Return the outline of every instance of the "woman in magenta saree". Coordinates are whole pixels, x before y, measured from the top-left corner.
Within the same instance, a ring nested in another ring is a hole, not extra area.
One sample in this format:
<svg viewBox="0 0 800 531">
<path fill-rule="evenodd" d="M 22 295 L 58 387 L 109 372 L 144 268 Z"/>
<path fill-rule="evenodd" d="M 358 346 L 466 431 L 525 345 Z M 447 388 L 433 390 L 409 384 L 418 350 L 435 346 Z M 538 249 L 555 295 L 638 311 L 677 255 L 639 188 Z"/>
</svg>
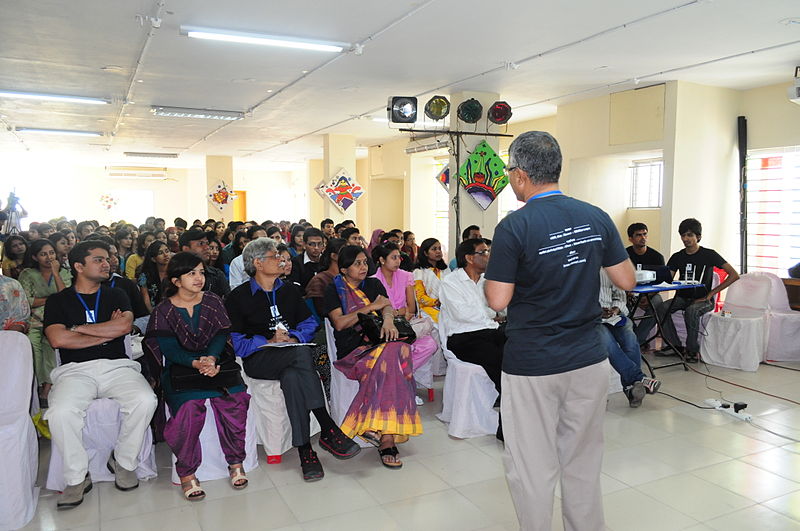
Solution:
<svg viewBox="0 0 800 531">
<path fill-rule="evenodd" d="M 384 287 L 377 279 L 367 277 L 367 258 L 364 250 L 357 246 L 344 246 L 337 255 L 341 273 L 327 289 L 325 296 L 325 309 L 334 327 L 338 359 L 333 366 L 348 378 L 359 382 L 359 389 L 351 404 L 341 427 L 342 431 L 350 437 L 357 435 L 378 447 L 382 464 L 388 468 L 396 469 L 402 466 L 396 445 L 422 433 L 421 421 L 415 405 L 415 387 L 410 345 L 397 341 L 398 332 L 392 321 L 392 308 Z M 358 314 L 366 314 L 371 312 L 383 314 L 385 320 L 380 334 L 388 341 L 375 346 L 367 343 L 358 324 Z"/>
</svg>

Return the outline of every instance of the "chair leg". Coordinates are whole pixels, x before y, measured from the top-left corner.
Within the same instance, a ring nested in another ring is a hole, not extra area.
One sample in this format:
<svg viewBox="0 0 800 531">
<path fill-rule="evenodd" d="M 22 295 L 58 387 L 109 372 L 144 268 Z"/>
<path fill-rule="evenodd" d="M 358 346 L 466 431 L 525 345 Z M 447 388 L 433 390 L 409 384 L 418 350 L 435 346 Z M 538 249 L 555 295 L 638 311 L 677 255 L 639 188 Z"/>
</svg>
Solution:
<svg viewBox="0 0 800 531">
<path fill-rule="evenodd" d="M 429 402 L 433 402 L 435 399 L 435 392 L 433 388 L 429 388 L 428 391 L 428 398 Z"/>
</svg>

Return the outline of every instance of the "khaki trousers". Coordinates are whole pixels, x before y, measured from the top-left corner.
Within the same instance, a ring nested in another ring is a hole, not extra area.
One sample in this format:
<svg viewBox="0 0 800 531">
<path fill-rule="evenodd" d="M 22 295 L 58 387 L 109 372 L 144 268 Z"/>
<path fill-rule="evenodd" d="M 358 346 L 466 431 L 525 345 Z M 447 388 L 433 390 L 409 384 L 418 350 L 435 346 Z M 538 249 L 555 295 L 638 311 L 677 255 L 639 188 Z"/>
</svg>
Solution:
<svg viewBox="0 0 800 531">
<path fill-rule="evenodd" d="M 605 360 L 597 364 L 564 373 L 542 376 L 519 376 L 502 373 L 503 393 L 501 407 L 506 452 L 504 458 L 507 479 L 521 529 L 525 531 L 550 531 L 552 522 L 553 500 L 556 483 L 560 479 L 564 527 L 566 531 L 603 531 L 604 523 L 600 479 L 603 450 L 603 423 L 609 379 L 609 363 Z"/>
</svg>

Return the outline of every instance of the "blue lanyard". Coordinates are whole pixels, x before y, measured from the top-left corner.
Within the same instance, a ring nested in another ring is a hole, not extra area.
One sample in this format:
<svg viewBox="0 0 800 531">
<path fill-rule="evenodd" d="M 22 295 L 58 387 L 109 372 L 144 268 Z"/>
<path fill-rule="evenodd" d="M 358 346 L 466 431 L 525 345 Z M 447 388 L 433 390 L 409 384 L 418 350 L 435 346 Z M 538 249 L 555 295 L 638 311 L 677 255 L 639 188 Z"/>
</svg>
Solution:
<svg viewBox="0 0 800 531">
<path fill-rule="evenodd" d="M 90 310 L 80 294 L 76 291 L 76 296 L 86 311 L 87 321 L 90 315 L 91 317 L 91 324 L 97 323 L 97 318 L 99 315 L 99 309 L 101 288 L 98 286 L 94 308 L 94 310 Z"/>
<path fill-rule="evenodd" d="M 112 281 L 111 281 L 110 285 L 113 289 L 115 287 L 116 277 L 113 277 Z"/>
<path fill-rule="evenodd" d="M 552 195 L 562 194 L 563 193 L 559 190 L 554 190 L 552 191 L 544 192 L 533 196 L 527 200 L 527 204 L 534 200 L 540 198 Z"/>
</svg>

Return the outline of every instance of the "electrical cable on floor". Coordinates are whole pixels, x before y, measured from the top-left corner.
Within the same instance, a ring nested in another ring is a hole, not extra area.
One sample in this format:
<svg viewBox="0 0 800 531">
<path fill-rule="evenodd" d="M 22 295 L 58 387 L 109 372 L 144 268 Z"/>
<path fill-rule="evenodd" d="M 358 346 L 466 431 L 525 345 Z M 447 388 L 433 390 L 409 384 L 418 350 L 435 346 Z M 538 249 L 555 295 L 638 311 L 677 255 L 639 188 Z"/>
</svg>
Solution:
<svg viewBox="0 0 800 531">
<path fill-rule="evenodd" d="M 800 443 L 800 440 L 793 438 L 789 436 L 778 433 L 760 425 L 753 422 L 751 418 L 745 422 L 747 422 L 755 428 L 760 429 L 769 433 L 776 436 L 798 443 Z"/>
<path fill-rule="evenodd" d="M 690 405 L 696 407 L 694 408 L 709 410 L 715 410 L 716 408 L 708 406 L 701 406 L 690 401 L 686 400 L 680 398 L 660 390 L 659 389 L 658 394 L 667 396 L 676 400 Z"/>
<path fill-rule="evenodd" d="M 738 387 L 778 399 L 800 406 L 800 402 L 787 398 L 777 395 L 771 394 L 761 390 L 749 387 L 726 380 L 709 374 L 705 374 L 701 372 L 687 364 L 685 366 L 690 370 L 702 376 L 706 376 L 733 386 Z"/>
<path fill-rule="evenodd" d="M 762 362 L 763 365 L 774 367 L 782 369 L 796 371 L 800 372 L 800 368 L 797 368 L 780 365 L 772 363 Z"/>
</svg>

